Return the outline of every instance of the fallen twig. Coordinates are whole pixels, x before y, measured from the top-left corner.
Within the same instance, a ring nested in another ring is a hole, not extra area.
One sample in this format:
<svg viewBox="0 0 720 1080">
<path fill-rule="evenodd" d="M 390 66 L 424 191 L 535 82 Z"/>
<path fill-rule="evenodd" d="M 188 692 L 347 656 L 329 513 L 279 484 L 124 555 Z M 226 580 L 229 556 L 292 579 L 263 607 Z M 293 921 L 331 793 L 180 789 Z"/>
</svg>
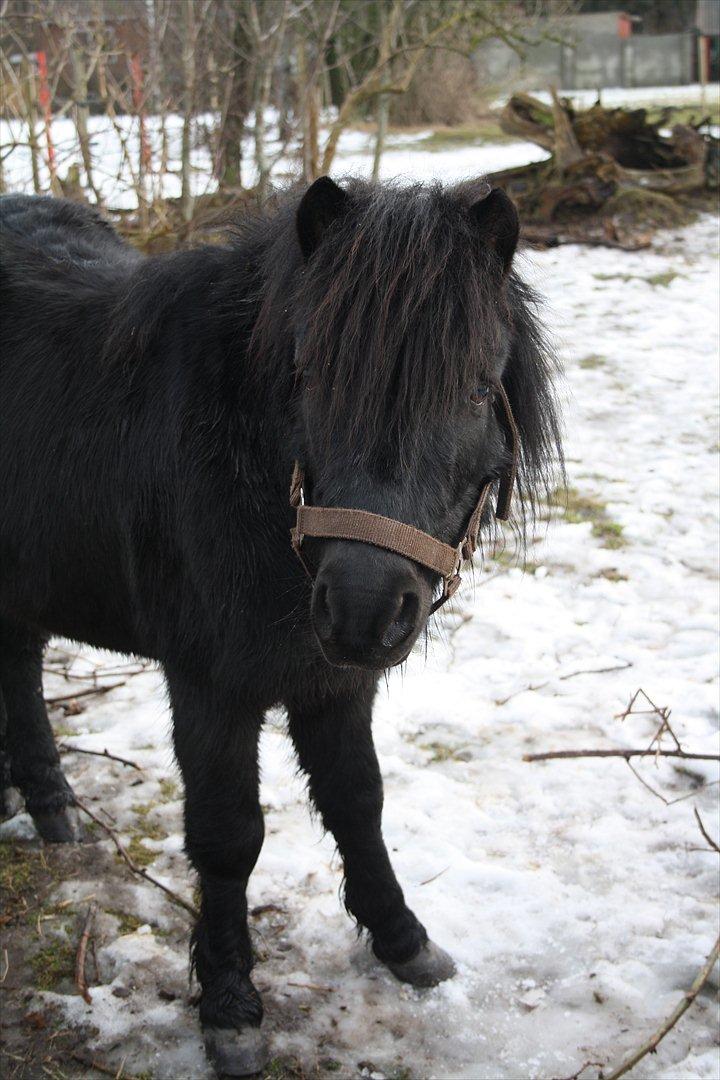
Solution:
<svg viewBox="0 0 720 1080">
<path fill-rule="evenodd" d="M 92 999 L 87 986 L 85 971 L 85 963 L 87 948 L 90 937 L 97 908 L 96 902 L 92 901 L 88 907 L 86 918 L 77 951 L 75 971 L 75 983 L 81 995 L 87 1004 L 91 1004 Z"/>
<path fill-rule="evenodd" d="M 720 847 L 717 842 L 712 839 L 706 830 L 697 808 L 694 808 L 694 813 L 698 826 L 703 837 L 710 846 L 710 848 L 715 850 L 716 852 L 720 853 Z"/>
<path fill-rule="evenodd" d="M 523 755 L 523 760 L 529 762 L 545 760 L 579 758 L 600 758 L 615 757 L 627 760 L 634 757 L 665 757 L 680 758 L 688 760 L 697 760 L 720 761 L 720 755 L 710 754 L 692 753 L 681 750 L 654 750 L 646 748 L 625 750 L 619 749 L 564 750 Z"/>
<path fill-rule="evenodd" d="M 436 880 L 446 872 L 450 868 L 447 866 L 432 876 L 420 882 L 419 885 L 422 886 L 426 885 Z"/>
<path fill-rule="evenodd" d="M 58 748 L 62 751 L 102 757 L 115 761 L 139 771 L 143 771 L 142 767 L 135 762 L 131 760 L 109 753 L 107 749 L 100 751 L 96 751 L 79 747 L 66 743 L 59 743 Z"/>
<path fill-rule="evenodd" d="M 69 681 L 92 682 L 97 685 L 97 679 L 123 676 L 130 678 L 148 671 L 151 661 L 141 664 L 118 665 L 114 668 L 107 668 L 99 667 L 91 672 L 71 673 L 63 663 L 62 667 L 52 663 L 43 665 L 43 671 Z"/>
<path fill-rule="evenodd" d="M 108 825 L 97 815 L 76 795 L 75 802 L 79 809 L 94 821 L 112 840 L 117 850 L 132 872 L 162 890 L 174 903 L 183 908 L 195 919 L 199 918 L 199 912 L 192 904 L 135 863 L 125 848 L 114 829 Z"/>
<path fill-rule="evenodd" d="M 293 982 L 289 981 L 286 985 L 321 993 L 330 993 L 334 990 L 332 987 L 307 983 Z"/>
<path fill-rule="evenodd" d="M 660 1042 L 674 1026 L 691 1005 L 705 985 L 709 978 L 720 953 L 720 938 L 718 938 L 711 952 L 690 988 L 685 994 L 671 1014 L 663 1022 L 656 1032 L 638 1049 L 611 1073 L 604 1080 L 617 1080 L 631 1069 L 646 1055 L 655 1051 Z"/>
<path fill-rule="evenodd" d="M 55 705 L 69 702 L 82 697 L 96 695 L 101 695 L 126 684 L 126 680 L 110 684 L 94 686 L 89 688 L 78 690 L 67 694 L 45 699 L 45 705 Z"/>
<path fill-rule="evenodd" d="M 93 1058 L 87 1058 L 83 1055 L 77 1052 L 73 1051 L 70 1056 L 85 1067 L 112 1077 L 117 1080 L 119 1074 L 118 1070 L 109 1067 L 99 1062 Z M 131 1074 L 122 1073 L 122 1080 L 136 1080 Z"/>
<path fill-rule="evenodd" d="M 553 677 L 560 681 L 565 681 L 586 674 L 596 674 L 609 673 L 619 671 L 623 671 L 633 666 L 632 661 L 625 661 L 621 664 L 604 668 L 584 669 L 579 670 Z M 552 682 L 554 678 L 550 678 L 541 683 L 535 684 L 530 684 L 520 689 L 513 692 L 506 697 L 501 699 L 496 699 L 495 704 L 501 706 L 523 693 L 536 691 L 544 688 Z"/>
<path fill-rule="evenodd" d="M 633 666 L 633 661 L 625 661 L 621 664 L 602 668 L 584 669 L 578 670 L 564 675 L 558 676 L 558 681 L 565 681 L 584 674 L 597 674 L 608 673 L 625 670 Z"/>
<path fill-rule="evenodd" d="M 587 1060 L 572 1076 L 562 1078 L 562 1080 L 580 1080 L 582 1073 L 587 1069 L 594 1066 L 602 1069 L 603 1063 L 601 1062 Z"/>
</svg>

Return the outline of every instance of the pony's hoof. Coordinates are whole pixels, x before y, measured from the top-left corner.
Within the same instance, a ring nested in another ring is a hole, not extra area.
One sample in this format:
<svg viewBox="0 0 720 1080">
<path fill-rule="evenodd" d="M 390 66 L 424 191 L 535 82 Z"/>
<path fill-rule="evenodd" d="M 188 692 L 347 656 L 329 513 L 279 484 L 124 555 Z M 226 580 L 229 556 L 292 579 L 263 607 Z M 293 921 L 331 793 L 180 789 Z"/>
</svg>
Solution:
<svg viewBox="0 0 720 1080">
<path fill-rule="evenodd" d="M 82 831 L 78 810 L 72 806 L 67 806 L 57 811 L 43 811 L 32 814 L 33 820 L 38 833 L 45 842 L 52 843 L 74 843 L 82 841 Z"/>
<path fill-rule="evenodd" d="M 457 973 L 454 962 L 448 953 L 434 943 L 428 940 L 421 948 L 415 957 L 403 963 L 386 962 L 386 967 L 401 981 L 419 988 L 433 987 Z"/>
<path fill-rule="evenodd" d="M 269 1059 L 268 1047 L 260 1027 L 247 1024 L 239 1028 L 223 1028 L 204 1026 L 203 1031 L 206 1054 L 219 1077 L 241 1077 L 253 1075 L 263 1070 Z"/>
<path fill-rule="evenodd" d="M 18 789 L 12 786 L 9 786 L 2 789 L 0 793 L 0 821 L 5 821 L 11 819 L 24 809 L 24 801 L 21 794 Z"/>
</svg>

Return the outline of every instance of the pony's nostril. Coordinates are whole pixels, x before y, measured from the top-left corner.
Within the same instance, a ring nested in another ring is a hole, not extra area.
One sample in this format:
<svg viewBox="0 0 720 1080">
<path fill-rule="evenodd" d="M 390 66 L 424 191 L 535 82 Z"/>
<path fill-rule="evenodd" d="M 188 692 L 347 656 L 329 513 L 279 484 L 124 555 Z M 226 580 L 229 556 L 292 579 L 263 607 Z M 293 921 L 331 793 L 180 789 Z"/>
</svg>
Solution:
<svg viewBox="0 0 720 1080">
<path fill-rule="evenodd" d="M 389 649 L 396 646 L 409 637 L 415 627 L 419 606 L 418 596 L 413 592 L 406 592 L 399 599 L 396 613 L 384 631 L 382 638 L 382 646 Z"/>
</svg>

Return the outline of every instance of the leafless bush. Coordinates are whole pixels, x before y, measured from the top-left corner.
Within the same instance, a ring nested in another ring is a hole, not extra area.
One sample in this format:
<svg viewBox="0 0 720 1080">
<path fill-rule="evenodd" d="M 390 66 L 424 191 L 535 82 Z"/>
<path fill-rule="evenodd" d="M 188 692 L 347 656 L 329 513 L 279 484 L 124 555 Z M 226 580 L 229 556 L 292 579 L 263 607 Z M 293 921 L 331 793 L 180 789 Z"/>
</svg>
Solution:
<svg viewBox="0 0 720 1080">
<path fill-rule="evenodd" d="M 108 0 L 0 0 L 0 74 L 2 78 L 0 188 L 27 187 L 109 206 L 144 233 L 190 228 L 200 210 L 252 193 L 264 199 L 280 160 L 309 181 L 332 168 L 342 133 L 356 120 L 374 119 L 377 126 L 375 169 L 377 175 L 392 104 L 393 119 L 450 124 L 471 118 L 475 80 L 469 55 L 478 42 L 495 36 L 519 45 L 532 17 L 563 0 L 371 0 L 125 0 L 121 6 Z"/>
<path fill-rule="evenodd" d="M 393 123 L 399 125 L 437 125 L 450 126 L 469 123 L 478 118 L 485 109 L 474 63 L 469 57 L 454 54 L 439 55 L 434 53 L 421 62 L 407 92 L 392 103 L 390 116 Z"/>
</svg>

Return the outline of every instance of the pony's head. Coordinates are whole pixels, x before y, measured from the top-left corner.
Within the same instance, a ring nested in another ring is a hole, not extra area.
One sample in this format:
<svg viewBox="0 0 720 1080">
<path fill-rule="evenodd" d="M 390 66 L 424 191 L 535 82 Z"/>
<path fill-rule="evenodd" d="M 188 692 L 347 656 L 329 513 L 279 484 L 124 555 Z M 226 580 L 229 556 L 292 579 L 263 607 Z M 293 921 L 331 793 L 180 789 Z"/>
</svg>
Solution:
<svg viewBox="0 0 720 1080">
<path fill-rule="evenodd" d="M 302 258 L 292 305 L 299 457 L 305 473 L 306 499 L 315 506 L 363 509 L 410 524 L 447 543 L 458 544 L 484 483 L 497 480 L 509 464 L 510 444 L 498 384 L 504 387 L 520 434 L 519 485 L 521 532 L 539 489 L 547 487 L 560 456 L 558 422 L 551 382 L 553 365 L 536 321 L 533 296 L 511 269 L 519 232 L 516 208 L 504 193 L 481 184 L 445 189 L 438 185 L 398 188 L 353 182 L 342 188 L 322 177 L 307 190 L 296 208 L 295 227 Z M 325 657 L 332 663 L 381 669 L 403 662 L 427 621 L 438 577 L 407 557 L 354 540 L 307 538 L 305 554 L 315 574 L 311 617 Z M 493 520 L 489 499 L 483 525 Z"/>
</svg>

